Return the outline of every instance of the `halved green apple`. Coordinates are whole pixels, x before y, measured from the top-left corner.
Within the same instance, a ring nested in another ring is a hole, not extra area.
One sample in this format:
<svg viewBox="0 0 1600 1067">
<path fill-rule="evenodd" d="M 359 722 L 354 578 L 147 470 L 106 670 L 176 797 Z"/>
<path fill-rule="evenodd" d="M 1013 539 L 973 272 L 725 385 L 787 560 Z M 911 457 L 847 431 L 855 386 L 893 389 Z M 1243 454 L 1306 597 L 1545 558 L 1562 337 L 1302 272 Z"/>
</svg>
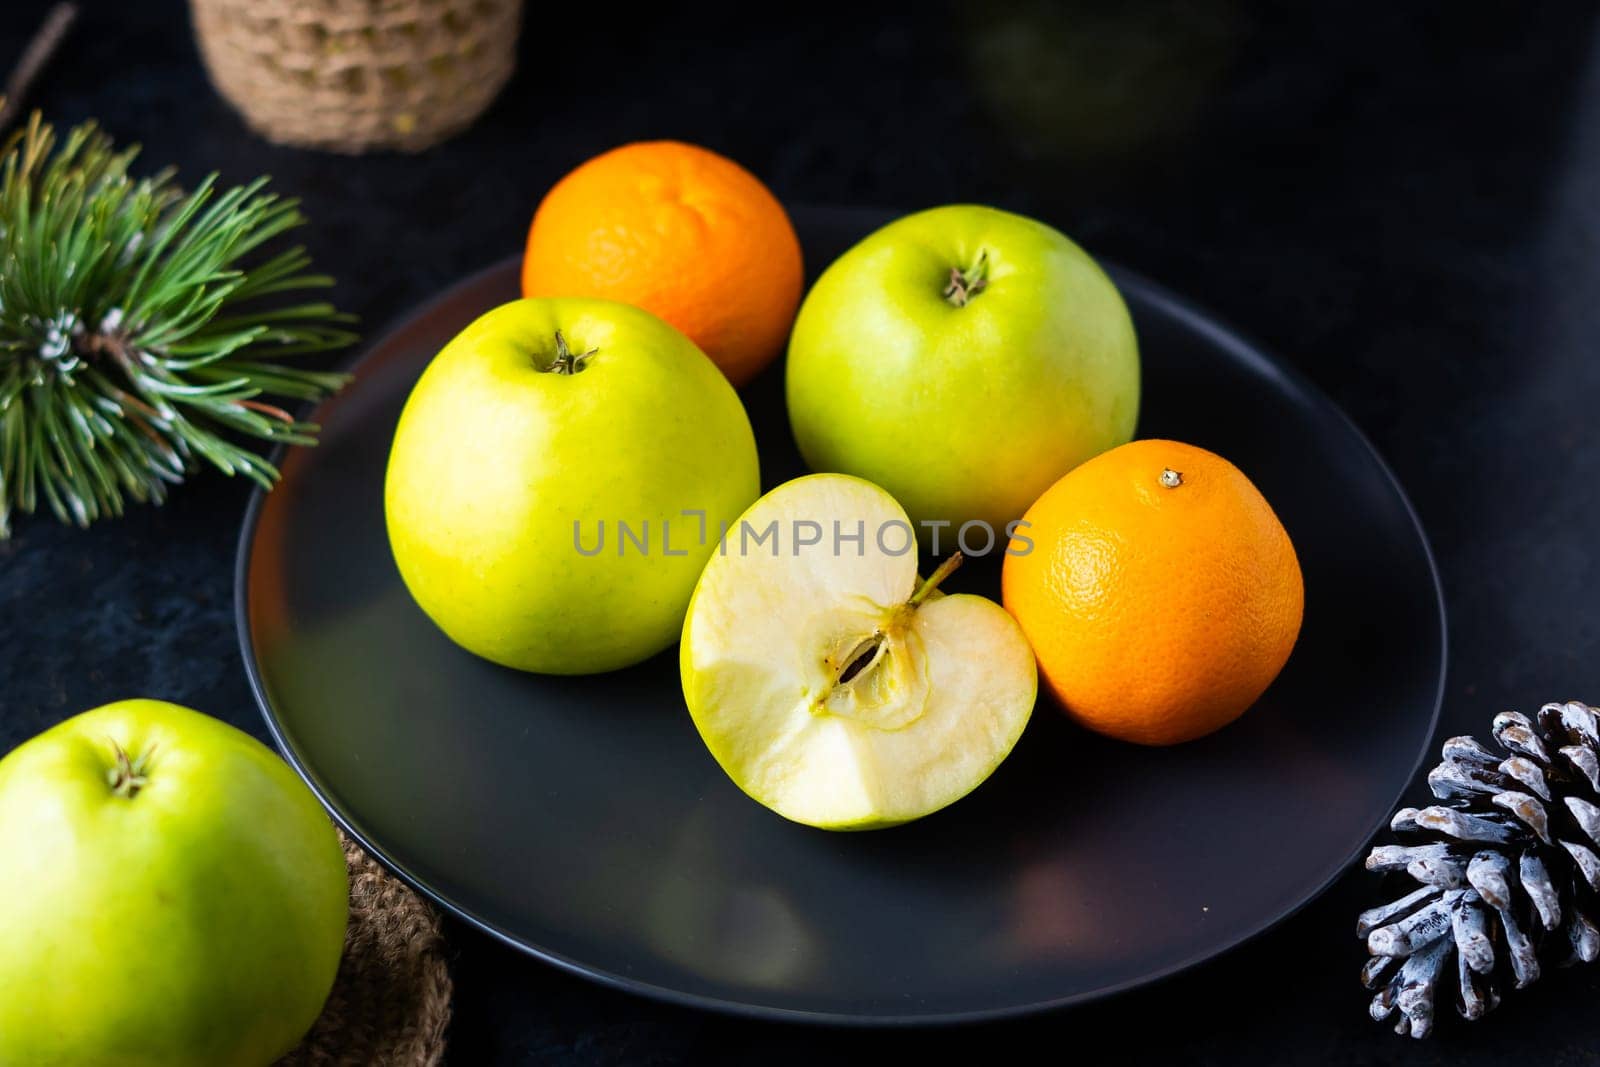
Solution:
<svg viewBox="0 0 1600 1067">
<path fill-rule="evenodd" d="M 1027 724 L 1038 691 L 1034 656 L 1018 625 L 998 603 L 972 594 L 938 595 L 935 588 L 961 559 L 953 555 L 926 582 L 918 579 L 914 536 L 905 511 L 887 492 L 870 482 L 840 474 L 816 474 L 785 483 L 759 499 L 728 533 L 699 578 L 685 622 L 679 655 L 686 704 L 703 739 L 722 768 L 749 796 L 792 821 L 829 829 L 867 829 L 901 824 L 943 808 L 976 788 L 1005 759 Z"/>
</svg>

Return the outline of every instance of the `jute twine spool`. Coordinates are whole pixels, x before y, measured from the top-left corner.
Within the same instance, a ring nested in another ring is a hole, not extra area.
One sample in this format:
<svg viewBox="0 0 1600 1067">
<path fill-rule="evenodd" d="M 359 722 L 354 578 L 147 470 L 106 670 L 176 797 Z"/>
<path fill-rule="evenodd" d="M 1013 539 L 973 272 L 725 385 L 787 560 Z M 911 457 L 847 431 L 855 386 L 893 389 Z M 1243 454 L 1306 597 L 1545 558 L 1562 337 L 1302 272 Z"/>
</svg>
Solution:
<svg viewBox="0 0 1600 1067">
<path fill-rule="evenodd" d="M 491 103 L 513 71 L 522 0 L 189 0 L 200 51 L 213 84 L 255 130 L 274 142 L 354 153 L 377 149 L 422 150 L 464 129 Z"/>
<path fill-rule="evenodd" d="M 442 1060 L 452 1000 L 452 987 L 438 913 L 341 833 L 351 879 L 351 909 L 344 956 L 335 984 L 322 1015 L 299 1048 L 279 1062 L 278 1067 L 434 1067 Z"/>
</svg>

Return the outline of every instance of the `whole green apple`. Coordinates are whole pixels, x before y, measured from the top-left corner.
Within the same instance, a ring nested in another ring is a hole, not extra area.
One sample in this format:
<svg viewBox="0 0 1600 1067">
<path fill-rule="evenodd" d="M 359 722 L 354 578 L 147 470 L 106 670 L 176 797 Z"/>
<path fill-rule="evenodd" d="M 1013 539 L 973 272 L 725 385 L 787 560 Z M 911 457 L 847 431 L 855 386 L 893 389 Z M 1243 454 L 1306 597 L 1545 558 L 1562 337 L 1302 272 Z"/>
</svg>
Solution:
<svg viewBox="0 0 1600 1067">
<path fill-rule="evenodd" d="M 341 959 L 348 908 L 347 868 L 335 831 L 316 799 L 279 757 L 246 734 L 192 710 L 153 700 L 127 700 L 83 713 L 28 741 L 0 762 L 0 1064 L 33 1067 L 263 1067 L 294 1048 L 322 1011 Z"/>
<path fill-rule="evenodd" d="M 1061 233 L 1035 220 L 987 207 L 955 204 L 903 217 L 868 236 L 827 268 L 806 297 L 791 337 L 787 367 L 787 407 L 800 450 L 813 470 L 849 473 L 879 484 L 902 504 L 926 537 L 932 524 L 950 522 L 942 545 L 950 545 L 962 523 L 982 520 L 1004 545 L 1004 528 L 1060 477 L 1082 461 L 1131 439 L 1139 410 L 1140 367 L 1136 339 L 1128 312 L 1115 286 L 1087 254 Z"/>
<path fill-rule="evenodd" d="M 584 674 L 625 667 L 661 651 L 676 640 L 696 579 L 718 540 L 720 524 L 735 519 L 760 491 L 753 433 L 741 402 L 720 371 L 685 335 L 649 313 L 621 303 L 588 299 L 524 299 L 493 309 L 465 329 L 435 357 L 413 390 L 399 422 L 387 468 L 386 509 L 389 539 L 401 575 L 417 603 L 451 639 L 472 652 L 506 666 L 549 674 Z"/>
</svg>

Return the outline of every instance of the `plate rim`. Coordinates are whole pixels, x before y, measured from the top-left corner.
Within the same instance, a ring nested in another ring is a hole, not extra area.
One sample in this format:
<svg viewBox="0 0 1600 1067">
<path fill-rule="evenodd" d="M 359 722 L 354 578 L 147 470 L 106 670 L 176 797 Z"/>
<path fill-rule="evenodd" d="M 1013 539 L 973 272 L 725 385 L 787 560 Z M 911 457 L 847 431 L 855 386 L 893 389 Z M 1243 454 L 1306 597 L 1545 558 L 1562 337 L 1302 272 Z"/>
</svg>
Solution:
<svg viewBox="0 0 1600 1067">
<path fill-rule="evenodd" d="M 842 1028 L 885 1029 L 955 1026 L 1019 1019 L 1089 1004 L 1168 980 L 1235 951 L 1269 933 L 1325 894 L 1348 870 L 1387 823 L 1390 813 L 1413 785 L 1433 746 L 1440 721 L 1449 665 L 1449 630 L 1443 586 L 1433 548 L 1414 505 L 1388 462 L 1344 409 L 1298 367 L 1277 359 L 1226 320 L 1137 271 L 1102 258 L 1098 262 L 1119 288 L 1137 288 L 1150 304 L 1252 368 L 1278 379 L 1332 413 L 1368 454 L 1400 502 L 1420 546 L 1432 582 L 1439 639 L 1438 675 L 1425 740 L 1414 759 L 1412 769 L 1378 820 L 1303 899 L 1263 920 L 1249 931 L 1215 947 L 1150 972 L 1103 987 L 1049 999 L 955 1012 L 913 1013 L 861 1013 L 781 1007 L 680 990 L 591 965 L 510 933 L 430 886 L 355 825 L 355 817 L 336 806 L 321 781 L 292 744 L 269 699 L 252 640 L 248 607 L 250 561 L 268 490 L 253 487 L 245 509 L 234 564 L 234 612 L 236 632 L 249 688 L 276 748 L 330 816 L 355 842 L 405 883 L 456 920 L 529 957 L 605 987 L 673 1005 L 746 1019 Z M 504 273 L 521 259 L 514 254 L 467 274 L 416 307 L 388 321 L 381 332 L 338 366 L 340 371 L 355 375 L 384 347 L 389 338 L 436 311 L 460 291 Z M 268 458 L 279 469 L 290 447 L 279 444 Z M 337 394 L 312 407 L 315 412 L 344 394 Z M 820 209 L 816 214 L 842 213 L 836 209 Z"/>
</svg>

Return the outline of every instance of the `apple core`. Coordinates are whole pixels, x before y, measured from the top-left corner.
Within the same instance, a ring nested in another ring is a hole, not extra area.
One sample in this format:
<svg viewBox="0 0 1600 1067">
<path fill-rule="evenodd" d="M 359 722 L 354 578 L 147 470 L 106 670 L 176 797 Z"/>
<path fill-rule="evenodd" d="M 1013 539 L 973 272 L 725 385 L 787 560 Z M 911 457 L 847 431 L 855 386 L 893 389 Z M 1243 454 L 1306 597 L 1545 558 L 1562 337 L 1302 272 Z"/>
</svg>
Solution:
<svg viewBox="0 0 1600 1067">
<path fill-rule="evenodd" d="M 910 616 L 962 562 L 963 556 L 958 551 L 945 560 L 905 603 L 888 610 L 886 622 L 861 639 L 843 657 L 825 656 L 825 666 L 837 679 L 811 704 L 813 714 L 839 714 L 878 728 L 895 730 L 914 721 L 922 714 L 923 702 L 908 702 L 896 710 L 890 696 L 904 700 L 906 687 L 895 685 L 896 665 L 905 665 L 904 673 L 914 680 L 923 674 L 920 651 L 910 639 Z"/>
</svg>

